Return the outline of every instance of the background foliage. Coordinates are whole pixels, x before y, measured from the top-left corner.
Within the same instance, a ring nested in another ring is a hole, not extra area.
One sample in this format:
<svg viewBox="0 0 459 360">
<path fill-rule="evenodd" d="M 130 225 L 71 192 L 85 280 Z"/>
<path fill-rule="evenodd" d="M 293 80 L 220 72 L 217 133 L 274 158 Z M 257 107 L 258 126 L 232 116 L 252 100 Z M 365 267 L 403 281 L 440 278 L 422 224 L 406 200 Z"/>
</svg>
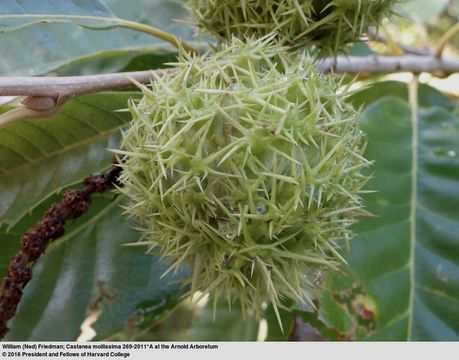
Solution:
<svg viewBox="0 0 459 360">
<path fill-rule="evenodd" d="M 123 246 L 139 239 L 131 223 L 123 219 L 118 204 L 124 200 L 109 194 L 96 198 L 89 213 L 71 224 L 64 237 L 55 242 L 35 267 L 33 279 L 27 288 L 6 340 L 75 340 L 80 336 L 82 323 L 91 319 L 96 340 L 132 339 L 155 340 L 257 340 L 264 332 L 266 340 L 308 339 L 353 340 L 459 340 L 459 179 L 459 120 L 455 94 L 444 94 L 427 84 L 409 90 L 407 83 L 370 77 L 351 100 L 363 110 L 358 120 L 368 139 L 367 158 L 375 161 L 372 180 L 367 187 L 377 192 L 366 194 L 367 209 L 377 217 L 362 219 L 355 229 L 359 236 L 343 246 L 342 253 L 349 263 L 341 273 L 324 274 L 317 297 L 318 312 L 291 304 L 291 312 L 282 312 L 285 334 L 280 331 L 272 309 L 268 307 L 262 322 L 243 318 L 236 305 L 230 312 L 225 303 L 218 306 L 215 322 L 210 306 L 193 306 L 181 298 L 185 290 L 179 284 L 187 269 L 173 277 L 160 278 L 167 264 L 144 254 L 144 248 Z M 19 8 L 19 1 L 5 0 L 0 7 L 0 49 L 7 49 L 0 58 L 0 75 L 38 75 L 42 74 L 73 75 L 159 68 L 176 57 L 172 46 L 149 36 L 114 26 L 109 20 L 117 16 L 154 25 L 202 47 L 192 38 L 194 29 L 174 20 L 189 20 L 179 0 L 81 1 L 76 8 L 70 2 L 24 1 L 28 6 Z M 112 155 L 107 149 L 118 147 L 120 131 L 129 121 L 129 113 L 116 111 L 125 108 L 128 98 L 139 96 L 137 92 L 120 91 L 83 96 L 69 101 L 58 115 L 46 120 L 16 123 L 0 131 L 0 276 L 4 276 L 10 258 L 19 247 L 20 236 L 66 188 L 78 186 L 87 174 L 103 170 L 109 166 Z M 459 1 L 411 0 L 397 10 L 406 17 L 396 18 L 385 26 L 396 38 L 414 46 L 432 45 L 450 24 L 456 23 L 459 12 Z M 385 46 L 372 44 L 365 52 L 386 52 Z M 109 19 L 101 25 L 86 16 L 101 16 Z M 449 51 L 454 54 L 459 47 L 459 40 L 453 39 Z M 38 14 L 42 20 L 53 24 L 35 24 Z M 29 15 L 15 22 L 13 14 Z M 78 16 L 56 19 L 55 14 Z M 10 109 L 4 100 L 0 112 Z M 422 31 L 426 37 L 411 36 Z"/>
</svg>

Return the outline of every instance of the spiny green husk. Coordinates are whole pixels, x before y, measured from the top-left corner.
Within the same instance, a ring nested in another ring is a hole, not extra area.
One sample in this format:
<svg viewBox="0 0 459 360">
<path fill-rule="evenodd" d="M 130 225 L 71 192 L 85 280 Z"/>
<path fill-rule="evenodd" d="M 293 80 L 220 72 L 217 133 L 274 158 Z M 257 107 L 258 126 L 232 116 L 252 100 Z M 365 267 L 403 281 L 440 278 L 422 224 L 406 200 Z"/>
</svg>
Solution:
<svg viewBox="0 0 459 360">
<path fill-rule="evenodd" d="M 391 13 L 392 6 L 400 0 L 242 0 L 188 0 L 187 7 L 198 22 L 198 25 L 224 41 L 230 39 L 233 35 L 242 39 L 248 36 L 261 37 L 272 32 L 277 32 L 277 40 L 286 46 L 308 44 L 314 45 L 326 52 L 335 53 L 343 49 L 346 45 L 359 39 L 369 26 L 378 25 L 383 18 Z"/>
<path fill-rule="evenodd" d="M 247 312 L 259 313 L 264 302 L 271 301 L 276 309 L 284 299 L 309 300 L 313 273 L 317 269 L 333 267 L 338 263 L 337 240 L 352 237 L 350 226 L 361 209 L 359 193 L 367 179 L 360 171 L 370 163 L 363 158 L 362 134 L 356 124 L 354 110 L 337 91 L 339 85 L 334 77 L 321 75 L 315 67 L 307 63 L 304 56 L 290 55 L 273 42 L 272 36 L 244 42 L 235 38 L 218 53 L 193 59 L 182 56 L 177 65 L 179 71 L 156 78 L 150 89 L 143 88 L 144 96 L 140 102 L 131 106 L 133 118 L 132 125 L 125 133 L 120 155 L 126 156 L 121 179 L 124 186 L 120 191 L 128 197 L 127 213 L 137 219 L 152 252 L 156 249 L 171 262 L 171 272 L 185 262 L 193 267 L 194 274 L 190 280 L 192 290 L 211 294 L 215 300 L 222 296 L 231 301 L 238 298 Z"/>
</svg>

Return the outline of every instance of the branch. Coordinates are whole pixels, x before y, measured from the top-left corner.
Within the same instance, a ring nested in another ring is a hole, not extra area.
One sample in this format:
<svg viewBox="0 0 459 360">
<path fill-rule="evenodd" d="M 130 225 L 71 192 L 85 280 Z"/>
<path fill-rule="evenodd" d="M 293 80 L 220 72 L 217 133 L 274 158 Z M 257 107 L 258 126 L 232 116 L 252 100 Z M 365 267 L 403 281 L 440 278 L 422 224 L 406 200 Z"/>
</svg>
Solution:
<svg viewBox="0 0 459 360">
<path fill-rule="evenodd" d="M 133 80 L 143 84 L 149 83 L 153 78 L 153 74 L 160 75 L 175 71 L 175 68 L 158 70 L 92 75 L 60 77 L 0 77 L 0 96 L 21 96 L 50 97 L 56 99 L 59 104 L 59 99 L 108 90 L 114 90 L 133 86 Z M 442 71 L 448 73 L 459 72 L 459 59 L 446 58 L 440 59 L 433 55 L 425 56 L 408 55 L 402 56 L 387 56 L 371 55 L 369 56 L 342 56 L 320 59 L 315 63 L 322 72 L 328 72 L 356 74 L 358 73 L 411 72 L 417 73 Z"/>
<path fill-rule="evenodd" d="M 0 77 L 0 96 L 21 96 L 48 97 L 56 99 L 59 104 L 59 99 L 72 97 L 80 95 L 108 90 L 112 90 L 129 87 L 133 87 L 133 80 L 143 84 L 148 83 L 153 79 L 153 71 L 138 71 L 132 72 L 92 75 L 57 77 L 24 77 L 20 76 L 16 77 Z M 163 69 L 159 70 L 155 70 L 154 73 L 160 75 L 173 71 L 175 69 Z"/>
<path fill-rule="evenodd" d="M 120 168 L 114 160 L 114 166 L 107 171 L 103 173 L 91 175 L 85 178 L 83 182 L 85 186 L 82 190 L 66 190 L 60 203 L 53 204 L 46 212 L 41 220 L 32 228 L 27 231 L 21 238 L 21 250 L 13 256 L 8 269 L 8 276 L 3 280 L 3 284 L 0 290 L 0 340 L 5 336 L 8 331 L 7 322 L 15 315 L 17 307 L 22 297 L 23 290 L 32 277 L 32 267 L 45 251 L 48 244 L 63 235 L 65 231 L 65 221 L 71 219 L 76 219 L 88 211 L 91 201 L 91 195 L 94 193 L 102 193 L 116 186 L 122 186 L 118 181 L 118 177 L 121 171 L 121 166 Z"/>
<path fill-rule="evenodd" d="M 356 74 L 361 73 L 382 73 L 405 72 L 419 73 L 426 72 L 430 73 L 440 71 L 449 74 L 459 72 L 459 59 L 447 58 L 439 59 L 435 55 L 423 56 L 410 55 L 398 56 L 385 56 L 371 55 L 362 57 L 354 56 L 339 56 L 335 58 L 331 58 L 319 59 L 316 64 L 322 72 L 328 72 Z"/>
<path fill-rule="evenodd" d="M 147 84 L 158 76 L 176 71 L 174 68 L 156 70 L 81 76 L 57 77 L 0 77 L 0 96 L 28 96 L 22 108 L 8 112 L 0 116 L 0 128 L 16 121 L 45 118 L 57 113 L 64 102 L 73 97 L 85 94 L 130 87 L 134 86 L 134 82 Z M 416 55 L 390 56 L 371 55 L 363 57 L 353 56 L 343 56 L 331 57 L 317 60 L 316 64 L 320 71 L 327 73 L 332 72 L 341 74 L 410 72 L 416 73 L 440 71 L 447 74 L 459 72 L 459 59 L 449 58 L 443 58 L 433 55 L 420 56 Z"/>
</svg>

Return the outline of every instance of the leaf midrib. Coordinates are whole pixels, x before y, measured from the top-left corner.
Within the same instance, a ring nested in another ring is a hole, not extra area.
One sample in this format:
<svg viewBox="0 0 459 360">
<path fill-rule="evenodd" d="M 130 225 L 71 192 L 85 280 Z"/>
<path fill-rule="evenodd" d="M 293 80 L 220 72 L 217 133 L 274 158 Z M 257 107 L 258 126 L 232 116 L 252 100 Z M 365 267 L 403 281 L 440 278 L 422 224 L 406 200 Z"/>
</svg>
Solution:
<svg viewBox="0 0 459 360">
<path fill-rule="evenodd" d="M 414 75 L 412 80 L 408 86 L 409 101 L 411 113 L 412 135 L 412 167 L 411 191 L 410 212 L 410 250 L 408 263 L 410 278 L 410 282 L 408 312 L 407 340 L 411 340 L 412 336 L 414 313 L 413 315 L 415 290 L 415 269 L 416 239 L 417 193 L 418 171 L 418 135 L 419 131 L 418 104 L 418 77 Z"/>
</svg>

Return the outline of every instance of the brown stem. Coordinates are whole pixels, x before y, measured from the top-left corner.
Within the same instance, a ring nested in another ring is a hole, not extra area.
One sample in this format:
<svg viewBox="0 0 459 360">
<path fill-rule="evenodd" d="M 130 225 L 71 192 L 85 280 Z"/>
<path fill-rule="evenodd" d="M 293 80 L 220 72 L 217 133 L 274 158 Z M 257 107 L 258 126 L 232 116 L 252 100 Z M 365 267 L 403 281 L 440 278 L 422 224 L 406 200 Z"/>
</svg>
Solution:
<svg viewBox="0 0 459 360">
<path fill-rule="evenodd" d="M 45 213 L 42 219 L 21 237 L 21 250 L 15 254 L 9 264 L 8 275 L 4 278 L 0 293 L 0 340 L 8 333 L 7 322 L 14 317 L 18 305 L 22 297 L 23 290 L 32 277 L 32 267 L 45 251 L 48 244 L 64 234 L 66 220 L 78 218 L 89 210 L 92 193 L 102 193 L 116 186 L 120 186 L 118 179 L 121 169 L 114 160 L 114 164 L 108 171 L 86 177 L 83 182 L 84 188 L 80 190 L 76 189 L 68 190 L 64 193 L 61 202 L 53 204 Z"/>
</svg>

